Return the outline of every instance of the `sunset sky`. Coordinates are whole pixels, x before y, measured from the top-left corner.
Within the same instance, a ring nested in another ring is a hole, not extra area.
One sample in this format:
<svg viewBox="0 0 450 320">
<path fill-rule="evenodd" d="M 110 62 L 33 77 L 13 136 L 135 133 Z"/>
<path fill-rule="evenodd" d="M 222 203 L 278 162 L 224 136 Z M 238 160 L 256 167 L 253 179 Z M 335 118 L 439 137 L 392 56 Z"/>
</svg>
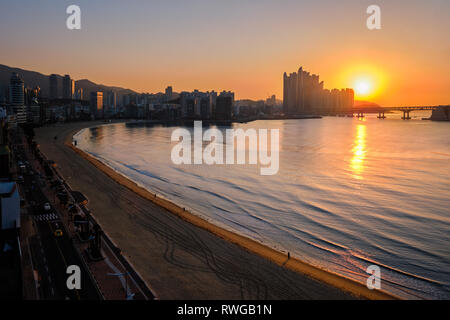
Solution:
<svg viewBox="0 0 450 320">
<path fill-rule="evenodd" d="M 326 88 L 356 87 L 362 93 L 357 98 L 373 101 L 385 106 L 450 104 L 450 0 L 417 1 L 413 0 L 329 0 L 302 1 L 298 0 L 175 0 L 154 1 L 134 0 L 10 1 L 0 0 L 0 63 L 43 73 L 69 74 L 76 80 L 86 78 L 98 83 L 125 87 L 141 92 L 162 92 L 167 85 L 172 85 L 175 91 L 190 90 L 234 90 L 237 98 L 264 99 L 273 94 L 282 99 L 282 76 L 284 71 L 293 73 L 301 65 L 310 72 L 320 74 Z M 80 5 L 82 13 L 82 29 L 77 32 L 66 29 L 66 7 L 71 4 Z M 382 30 L 371 31 L 366 28 L 366 8 L 372 4 L 379 4 L 382 15 Z"/>
</svg>

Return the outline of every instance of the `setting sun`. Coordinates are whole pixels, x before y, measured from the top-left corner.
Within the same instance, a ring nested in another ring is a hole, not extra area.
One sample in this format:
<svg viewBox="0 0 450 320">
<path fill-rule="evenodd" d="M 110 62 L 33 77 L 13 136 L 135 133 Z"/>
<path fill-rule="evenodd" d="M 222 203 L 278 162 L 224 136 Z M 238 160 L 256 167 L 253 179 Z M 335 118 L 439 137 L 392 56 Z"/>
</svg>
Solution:
<svg viewBox="0 0 450 320">
<path fill-rule="evenodd" d="M 371 83 L 367 80 L 359 80 L 355 82 L 354 87 L 355 93 L 357 96 L 362 97 L 369 96 L 371 92 L 372 88 L 372 87 Z"/>
<path fill-rule="evenodd" d="M 378 65 L 367 62 L 352 62 L 344 65 L 339 73 L 338 82 L 343 85 L 354 89 L 355 93 L 355 100 L 367 100 L 373 102 L 377 102 L 378 98 L 383 95 L 387 85 L 387 75 L 383 68 Z"/>
<path fill-rule="evenodd" d="M 355 74 L 350 76 L 350 82 L 355 92 L 355 99 L 370 99 L 374 98 L 381 93 L 384 80 L 379 71 L 375 72 L 373 70 L 369 71 L 361 72 L 356 71 Z"/>
</svg>

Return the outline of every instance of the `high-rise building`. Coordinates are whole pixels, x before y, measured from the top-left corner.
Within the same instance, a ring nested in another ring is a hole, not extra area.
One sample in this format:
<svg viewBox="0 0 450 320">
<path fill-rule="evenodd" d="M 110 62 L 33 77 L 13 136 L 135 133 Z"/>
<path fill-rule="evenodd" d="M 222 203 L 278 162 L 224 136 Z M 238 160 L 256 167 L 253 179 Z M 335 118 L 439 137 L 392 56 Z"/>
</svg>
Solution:
<svg viewBox="0 0 450 320">
<path fill-rule="evenodd" d="M 180 99 L 181 115 L 186 118 L 207 119 L 213 118 L 214 112 L 214 107 L 216 102 L 217 94 L 215 91 L 207 92 L 202 92 L 198 90 L 194 90 L 193 92 L 181 92 Z"/>
<path fill-rule="evenodd" d="M 98 118 L 103 118 L 103 92 L 91 92 L 90 95 L 90 107 L 91 115 Z"/>
<path fill-rule="evenodd" d="M 284 113 L 289 115 L 309 113 L 317 114 L 338 113 L 344 113 L 350 111 L 353 106 L 354 96 L 354 90 L 349 88 L 340 90 L 336 89 L 330 90 L 325 90 L 323 81 L 319 81 L 319 76 L 305 71 L 300 67 L 298 71 L 290 74 L 284 73 L 283 80 L 283 109 Z"/>
<path fill-rule="evenodd" d="M 17 73 L 12 73 L 10 80 L 10 103 L 12 107 L 13 112 L 16 118 L 16 123 L 25 123 L 27 120 L 27 111 L 25 105 L 24 82 Z"/>
<path fill-rule="evenodd" d="M 12 73 L 10 80 L 10 104 L 13 106 L 23 106 L 25 101 L 24 100 L 24 82 L 17 73 Z"/>
<path fill-rule="evenodd" d="M 117 96 L 116 92 L 112 91 L 107 91 L 104 98 L 104 106 L 105 106 L 108 113 L 111 114 L 115 114 L 117 111 Z"/>
<path fill-rule="evenodd" d="M 276 104 L 276 95 L 272 95 L 272 96 L 266 99 L 266 105 L 271 106 L 277 105 Z"/>
<path fill-rule="evenodd" d="M 63 99 L 73 99 L 74 95 L 75 86 L 75 82 L 70 77 L 70 75 L 65 75 L 63 79 Z"/>
<path fill-rule="evenodd" d="M 234 103 L 234 93 L 230 91 L 222 91 L 216 99 L 215 115 L 215 119 L 220 120 L 231 120 L 233 111 Z"/>
<path fill-rule="evenodd" d="M 131 103 L 130 95 L 126 94 L 122 96 L 122 106 L 125 107 Z"/>
<path fill-rule="evenodd" d="M 56 99 L 59 97 L 58 92 L 58 78 L 56 74 L 53 74 L 49 76 L 49 99 Z"/>
<path fill-rule="evenodd" d="M 26 88 L 25 91 L 25 103 L 28 107 L 29 106 L 36 103 L 40 97 L 40 94 L 41 90 L 39 86 L 37 86 L 33 88 Z"/>
<path fill-rule="evenodd" d="M 170 100 L 171 99 L 173 94 L 173 90 L 172 86 L 168 86 L 165 90 L 165 94 L 168 100 Z"/>
</svg>

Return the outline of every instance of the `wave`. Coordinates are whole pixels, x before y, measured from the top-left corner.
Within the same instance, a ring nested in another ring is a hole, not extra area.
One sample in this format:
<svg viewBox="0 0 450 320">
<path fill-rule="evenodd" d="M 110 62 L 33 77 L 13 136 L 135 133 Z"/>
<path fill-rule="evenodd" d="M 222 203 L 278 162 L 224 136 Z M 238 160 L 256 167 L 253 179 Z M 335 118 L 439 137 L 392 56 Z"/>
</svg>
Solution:
<svg viewBox="0 0 450 320">
<path fill-rule="evenodd" d="M 103 161 L 119 173 L 124 175 L 150 191 L 157 190 L 163 197 L 176 203 L 180 203 L 210 221 L 283 251 L 288 251 L 304 260 L 360 281 L 365 281 L 367 275 L 365 271 L 368 265 L 375 264 L 381 267 L 384 273 L 383 282 L 391 291 L 406 297 L 420 298 L 439 297 L 450 297 L 449 282 L 449 253 L 444 244 L 447 238 L 449 217 L 438 204 L 449 200 L 445 198 L 445 179 L 427 181 L 427 187 L 436 190 L 429 204 L 417 201 L 421 199 L 418 177 L 430 176 L 429 168 L 421 162 L 421 157 L 416 154 L 403 156 L 401 152 L 395 153 L 395 161 L 408 161 L 408 176 L 402 176 L 402 170 L 382 170 L 386 156 L 369 158 L 375 163 L 365 168 L 371 175 L 372 179 L 360 180 L 348 180 L 354 169 L 344 165 L 346 153 L 341 150 L 323 153 L 323 146 L 308 147 L 305 141 L 307 152 L 315 153 L 313 162 L 300 162 L 303 166 L 293 165 L 280 171 L 281 176 L 263 180 L 245 168 L 237 167 L 231 173 L 222 167 L 200 170 L 172 165 L 158 155 L 167 153 L 167 144 L 152 144 L 144 129 L 133 129 L 136 157 L 130 151 L 124 159 L 120 148 L 130 148 L 130 141 L 121 137 L 119 133 L 126 136 L 126 132 L 114 132 L 114 144 L 100 150 L 96 140 L 82 139 L 78 146 Z M 151 132 L 162 142 L 165 135 L 170 137 L 170 128 L 157 128 Z M 291 153 L 303 153 L 306 148 L 293 145 L 284 149 Z M 138 154 L 150 149 L 154 151 L 149 162 Z M 341 157 L 331 164 L 326 157 Z M 76 136 L 89 135 L 88 130 Z M 121 139 L 129 142 L 121 146 Z M 440 173 L 445 178 L 445 170 Z"/>
</svg>

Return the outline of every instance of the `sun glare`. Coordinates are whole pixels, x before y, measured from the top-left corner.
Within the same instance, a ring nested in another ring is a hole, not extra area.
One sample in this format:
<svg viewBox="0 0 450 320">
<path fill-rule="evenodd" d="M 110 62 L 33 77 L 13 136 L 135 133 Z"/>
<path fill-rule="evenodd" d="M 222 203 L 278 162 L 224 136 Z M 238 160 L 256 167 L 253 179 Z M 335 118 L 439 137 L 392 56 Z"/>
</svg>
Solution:
<svg viewBox="0 0 450 320">
<path fill-rule="evenodd" d="M 370 95 L 372 87 L 371 83 L 367 80 L 358 80 L 357 82 L 356 80 L 354 87 L 355 93 L 356 95 L 361 97 L 368 96 Z"/>
<path fill-rule="evenodd" d="M 385 72 L 378 66 L 367 63 L 354 63 L 346 65 L 340 75 L 341 82 L 346 84 L 346 86 L 353 88 L 355 92 L 355 100 L 365 100 L 375 102 L 379 96 L 383 94 L 387 84 L 387 77 Z"/>
</svg>

